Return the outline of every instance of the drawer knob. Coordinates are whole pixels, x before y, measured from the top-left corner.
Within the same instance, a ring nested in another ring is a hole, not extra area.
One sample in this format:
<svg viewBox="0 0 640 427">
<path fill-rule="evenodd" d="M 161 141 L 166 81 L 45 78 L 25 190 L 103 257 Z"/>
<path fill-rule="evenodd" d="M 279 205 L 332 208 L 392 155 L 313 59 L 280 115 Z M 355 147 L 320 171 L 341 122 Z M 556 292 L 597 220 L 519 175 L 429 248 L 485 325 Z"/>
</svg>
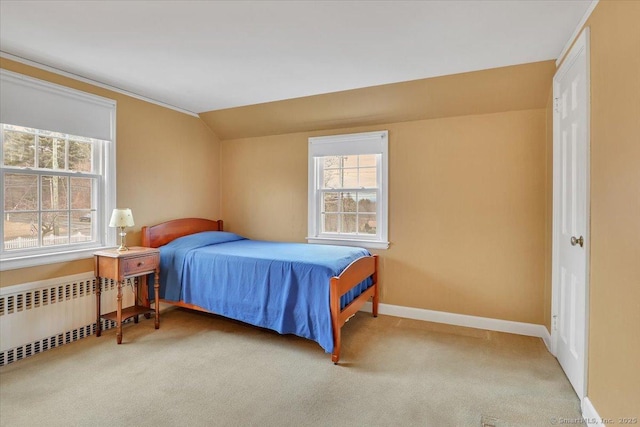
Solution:
<svg viewBox="0 0 640 427">
<path fill-rule="evenodd" d="M 139 262 L 138 262 L 137 266 L 139 267 L 143 265 L 145 263 L 141 261 Z"/>
</svg>

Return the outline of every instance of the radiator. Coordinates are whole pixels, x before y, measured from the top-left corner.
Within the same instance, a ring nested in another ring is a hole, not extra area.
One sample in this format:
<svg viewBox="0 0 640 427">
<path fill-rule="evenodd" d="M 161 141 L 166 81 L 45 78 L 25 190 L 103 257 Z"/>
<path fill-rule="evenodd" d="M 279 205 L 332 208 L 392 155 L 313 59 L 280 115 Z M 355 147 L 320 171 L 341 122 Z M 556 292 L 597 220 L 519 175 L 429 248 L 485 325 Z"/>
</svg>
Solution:
<svg viewBox="0 0 640 427">
<path fill-rule="evenodd" d="M 96 279 L 91 271 L 76 275 L 0 288 L 0 367 L 5 365 L 55 347 L 63 345 L 94 334 L 96 329 Z M 117 289 L 115 281 L 101 279 L 101 312 L 106 313 L 117 310 Z M 134 279 L 130 279 L 123 289 L 123 308 L 134 303 Z M 115 322 L 102 319 L 102 330 L 115 327 Z"/>
</svg>

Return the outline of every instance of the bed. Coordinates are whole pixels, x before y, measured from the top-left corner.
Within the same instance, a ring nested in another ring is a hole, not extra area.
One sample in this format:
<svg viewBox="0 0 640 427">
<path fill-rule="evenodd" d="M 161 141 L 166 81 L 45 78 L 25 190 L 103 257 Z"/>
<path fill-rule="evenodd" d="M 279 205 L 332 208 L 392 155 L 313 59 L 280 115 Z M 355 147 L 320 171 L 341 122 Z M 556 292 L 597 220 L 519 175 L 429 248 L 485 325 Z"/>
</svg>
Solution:
<svg viewBox="0 0 640 427">
<path fill-rule="evenodd" d="M 197 218 L 184 218 L 142 228 L 142 246 L 160 248 L 160 300 L 175 306 L 217 314 L 257 326 L 272 329 L 282 334 L 293 334 L 316 341 L 328 353 L 335 364 L 339 362 L 341 346 L 341 327 L 371 298 L 373 316 L 377 318 L 379 297 L 377 278 L 378 257 L 361 248 L 293 243 L 254 241 L 223 230 L 223 221 Z"/>
</svg>

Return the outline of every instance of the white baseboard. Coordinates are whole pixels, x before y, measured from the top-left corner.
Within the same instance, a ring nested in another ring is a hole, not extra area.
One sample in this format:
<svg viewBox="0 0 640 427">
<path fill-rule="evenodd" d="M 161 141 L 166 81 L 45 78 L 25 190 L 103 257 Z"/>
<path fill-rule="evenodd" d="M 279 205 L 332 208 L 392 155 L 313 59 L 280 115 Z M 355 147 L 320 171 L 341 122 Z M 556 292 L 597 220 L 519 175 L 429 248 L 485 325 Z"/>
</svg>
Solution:
<svg viewBox="0 0 640 427">
<path fill-rule="evenodd" d="M 544 330 L 544 331 L 540 332 L 542 333 L 542 336 L 541 337 L 548 351 L 553 354 L 552 350 L 551 349 L 551 336 L 549 332 L 546 327 L 543 326 Z"/>
<path fill-rule="evenodd" d="M 588 397 L 584 397 L 581 404 L 582 414 L 584 420 L 588 427 L 602 426 L 606 426 L 607 421 L 602 419 L 599 415 L 592 403 Z"/>
<path fill-rule="evenodd" d="M 379 304 L 379 314 L 405 318 L 466 327 L 537 337 L 541 338 L 544 342 L 548 349 L 550 349 L 550 335 L 545 326 L 541 325 L 466 315 L 400 306 L 385 304 Z M 368 302 L 363 306 L 362 311 L 372 312 L 372 302 Z"/>
</svg>

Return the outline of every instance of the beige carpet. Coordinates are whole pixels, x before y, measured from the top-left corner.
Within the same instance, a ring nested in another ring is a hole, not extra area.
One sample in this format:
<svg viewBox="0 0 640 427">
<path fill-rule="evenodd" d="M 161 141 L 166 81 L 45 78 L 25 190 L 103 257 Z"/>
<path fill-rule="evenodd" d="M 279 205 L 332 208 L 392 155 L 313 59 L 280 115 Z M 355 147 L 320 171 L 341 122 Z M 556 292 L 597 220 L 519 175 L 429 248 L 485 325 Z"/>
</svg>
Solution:
<svg viewBox="0 0 640 427">
<path fill-rule="evenodd" d="M 381 316 L 376 319 L 359 312 L 343 329 L 343 352 L 341 364 L 337 367 L 316 343 L 295 337 L 281 335 L 214 316 L 178 309 L 163 311 L 160 330 L 155 331 L 151 320 L 125 325 L 123 345 L 116 345 L 114 328 L 99 337 L 91 336 L 0 368 L 0 425 L 5 426 L 383 426 L 481 426 L 483 417 L 496 426 L 551 426 L 556 419 L 580 419 L 579 401 L 555 359 L 549 354 L 540 339 Z"/>
</svg>

